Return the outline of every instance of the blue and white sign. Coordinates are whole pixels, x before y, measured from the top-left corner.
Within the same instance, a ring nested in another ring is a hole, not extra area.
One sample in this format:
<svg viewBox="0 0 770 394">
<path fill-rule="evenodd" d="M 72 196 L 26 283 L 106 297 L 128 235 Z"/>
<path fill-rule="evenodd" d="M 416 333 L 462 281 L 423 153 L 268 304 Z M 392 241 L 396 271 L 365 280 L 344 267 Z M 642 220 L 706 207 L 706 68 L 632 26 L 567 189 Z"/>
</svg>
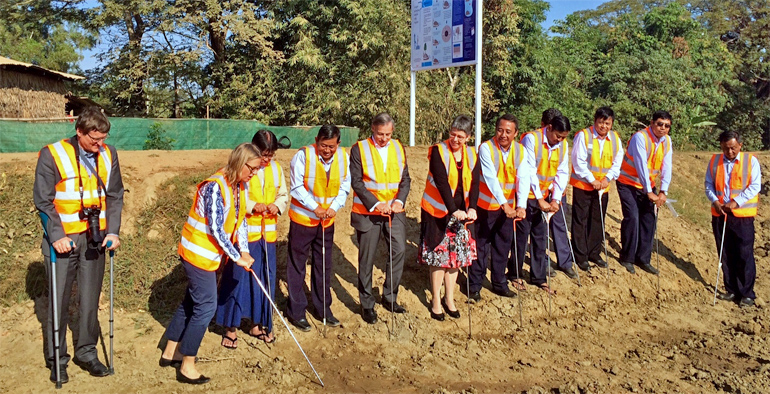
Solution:
<svg viewBox="0 0 770 394">
<path fill-rule="evenodd" d="M 476 64 L 476 16 L 478 0 L 412 0 L 411 14 L 412 24 L 411 55 L 411 70 L 416 71 L 441 68 L 471 65 Z"/>
</svg>

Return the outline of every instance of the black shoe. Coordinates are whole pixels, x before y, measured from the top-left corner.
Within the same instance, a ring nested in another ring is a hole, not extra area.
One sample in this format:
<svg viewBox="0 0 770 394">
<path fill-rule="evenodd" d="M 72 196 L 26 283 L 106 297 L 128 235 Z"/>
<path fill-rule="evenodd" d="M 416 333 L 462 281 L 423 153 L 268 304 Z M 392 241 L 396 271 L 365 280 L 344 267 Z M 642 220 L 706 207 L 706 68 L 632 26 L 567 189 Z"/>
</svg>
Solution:
<svg viewBox="0 0 770 394">
<path fill-rule="evenodd" d="M 496 289 L 491 290 L 493 293 L 502 297 L 513 298 L 517 297 L 517 294 L 513 291 L 506 287 L 506 288 L 500 290 Z"/>
<path fill-rule="evenodd" d="M 326 325 L 332 327 L 336 327 L 340 326 L 340 321 L 336 318 L 330 313 L 326 315 Z M 323 322 L 323 316 L 314 315 L 315 318 L 320 321 Z"/>
<path fill-rule="evenodd" d="M 591 271 L 591 267 L 590 266 L 587 262 L 582 262 L 584 263 L 576 263 L 577 266 L 582 270 L 586 272 L 590 272 Z"/>
<path fill-rule="evenodd" d="M 390 302 L 383 301 L 382 304 L 383 308 L 391 312 L 397 313 L 401 314 L 406 312 L 405 308 L 404 308 L 396 302 L 392 302 L 392 308 Z"/>
<path fill-rule="evenodd" d="M 362 313 L 362 317 L 365 322 L 369 324 L 375 324 L 377 321 L 377 314 L 373 308 L 369 309 L 365 308 L 363 308 Z"/>
<path fill-rule="evenodd" d="M 726 301 L 736 301 L 736 294 L 732 293 L 718 293 L 717 296 L 718 299 Z"/>
<path fill-rule="evenodd" d="M 90 376 L 103 377 L 109 375 L 109 371 L 107 367 L 98 360 L 98 357 L 86 362 L 79 360 L 75 358 L 73 360 L 76 365 L 89 372 Z"/>
<path fill-rule="evenodd" d="M 449 309 L 444 299 L 443 298 L 441 302 L 444 309 L 449 316 L 455 319 L 457 319 L 461 317 L 459 310 L 455 310 L 453 311 Z"/>
<path fill-rule="evenodd" d="M 208 383 L 211 379 L 201 374 L 198 378 L 194 379 L 189 378 L 185 376 L 179 371 L 177 371 L 177 373 L 176 378 L 178 382 L 183 383 L 196 385 Z M 300 319 L 303 320 L 305 319 Z"/>
<path fill-rule="evenodd" d="M 471 292 L 469 298 L 469 302 L 474 304 L 480 302 L 482 298 L 481 298 L 479 290 L 474 292 Z"/>
<path fill-rule="evenodd" d="M 602 259 L 598 259 L 593 261 L 592 261 L 595 265 L 601 268 L 606 268 L 608 267 L 608 263 L 604 260 Z"/>
<path fill-rule="evenodd" d="M 181 360 L 172 360 L 166 359 L 161 356 L 159 360 L 159 366 L 163 368 L 166 367 L 171 367 L 178 368 L 181 366 L 182 362 Z"/>
<path fill-rule="evenodd" d="M 632 263 L 624 262 L 620 262 L 620 263 L 629 273 L 634 274 L 636 272 L 633 264 Z"/>
<path fill-rule="evenodd" d="M 557 276 L 556 270 L 553 265 L 550 265 L 549 263 L 548 274 L 551 278 L 552 276 L 552 278 Z"/>
<path fill-rule="evenodd" d="M 68 383 L 69 379 L 67 371 L 67 367 L 68 366 L 64 365 L 60 367 L 60 380 L 61 384 Z M 51 382 L 56 383 L 56 373 L 55 368 L 51 368 L 51 372 L 50 379 Z"/>
<path fill-rule="evenodd" d="M 650 264 L 649 263 L 647 264 L 641 264 L 640 267 L 643 270 L 654 275 L 658 275 L 659 273 L 659 271 L 654 267 Z"/>
<path fill-rule="evenodd" d="M 571 279 L 576 279 L 579 277 L 572 267 L 565 269 L 558 268 L 561 271 L 567 276 Z"/>
<path fill-rule="evenodd" d="M 754 299 L 748 297 L 744 297 L 740 300 L 739 305 L 741 308 L 748 307 L 752 307 L 756 304 L 755 303 Z"/>
<path fill-rule="evenodd" d="M 293 318 L 287 316 L 289 322 L 293 325 L 300 330 L 304 332 L 308 332 L 311 330 L 311 326 L 307 320 L 305 319 L 307 318 L 302 318 L 298 320 L 294 320 Z"/>
<path fill-rule="evenodd" d="M 431 318 L 436 320 L 439 321 L 444 321 L 445 319 L 445 315 L 443 312 L 438 314 L 434 313 L 431 309 L 430 311 L 430 314 Z"/>
</svg>

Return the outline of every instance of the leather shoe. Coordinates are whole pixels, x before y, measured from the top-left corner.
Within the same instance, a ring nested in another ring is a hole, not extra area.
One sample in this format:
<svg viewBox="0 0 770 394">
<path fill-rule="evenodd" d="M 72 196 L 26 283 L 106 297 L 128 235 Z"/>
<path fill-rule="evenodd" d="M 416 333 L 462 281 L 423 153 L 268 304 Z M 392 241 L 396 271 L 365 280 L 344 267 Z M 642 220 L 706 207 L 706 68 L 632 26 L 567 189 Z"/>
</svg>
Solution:
<svg viewBox="0 0 770 394">
<path fill-rule="evenodd" d="M 177 371 L 177 373 L 176 378 L 178 382 L 183 383 L 196 385 L 208 383 L 211 379 L 201 374 L 198 378 L 194 379 L 189 378 L 185 376 L 179 371 Z M 303 320 L 305 319 L 300 319 Z"/>
<path fill-rule="evenodd" d="M 628 262 L 620 262 L 620 263 L 629 273 L 634 274 L 636 272 L 633 264 Z"/>
<path fill-rule="evenodd" d="M 482 298 L 481 298 L 479 290 L 474 292 L 471 292 L 469 298 L 469 302 L 474 304 L 480 302 Z"/>
<path fill-rule="evenodd" d="M 396 302 L 392 302 L 392 309 L 391 307 L 391 303 L 389 302 L 383 301 L 382 304 L 383 308 L 391 312 L 397 313 L 401 314 L 406 312 L 405 308 L 404 308 Z"/>
<path fill-rule="evenodd" d="M 517 297 L 517 294 L 508 288 L 507 287 L 503 289 L 493 289 L 492 291 L 493 293 L 502 297 L 513 298 Z"/>
<path fill-rule="evenodd" d="M 445 319 L 445 315 L 443 312 L 438 314 L 434 313 L 431 309 L 430 311 L 430 314 L 432 319 L 434 319 L 438 321 L 444 321 Z"/>
<path fill-rule="evenodd" d="M 643 270 L 654 275 L 658 275 L 659 273 L 659 271 L 654 267 L 650 264 L 649 263 L 647 264 L 641 264 L 640 267 Z"/>
<path fill-rule="evenodd" d="M 377 321 L 377 314 L 373 308 L 369 309 L 365 308 L 363 308 L 362 313 L 362 317 L 365 322 L 369 324 L 375 324 Z"/>
<path fill-rule="evenodd" d="M 181 360 L 166 359 L 161 356 L 159 360 L 159 366 L 163 368 L 166 367 L 172 367 L 177 368 L 181 366 L 182 362 Z"/>
<path fill-rule="evenodd" d="M 732 293 L 718 293 L 717 296 L 718 299 L 726 301 L 735 301 L 736 299 L 736 294 Z"/>
<path fill-rule="evenodd" d="M 556 271 L 553 265 L 549 265 L 548 270 L 548 275 L 553 278 L 554 277 L 558 276 L 557 275 Z"/>
<path fill-rule="evenodd" d="M 577 262 L 576 265 L 582 270 L 586 272 L 590 272 L 591 268 L 589 264 L 586 262 Z"/>
<path fill-rule="evenodd" d="M 455 319 L 457 319 L 461 317 L 459 310 L 454 310 L 454 311 L 449 309 L 443 297 L 441 301 L 443 308 L 449 316 Z"/>
<path fill-rule="evenodd" d="M 109 375 L 109 371 L 107 367 L 98 360 L 98 358 L 95 358 L 89 361 L 81 361 L 73 358 L 74 363 L 83 369 L 88 371 L 90 375 L 98 377 L 103 377 Z"/>
<path fill-rule="evenodd" d="M 67 383 L 68 383 L 69 379 L 67 371 L 67 367 L 66 365 L 62 365 L 59 370 L 60 376 L 60 380 L 62 384 Z M 56 373 L 55 368 L 51 368 L 51 370 L 50 381 L 54 383 L 56 382 Z"/>
<path fill-rule="evenodd" d="M 754 299 L 748 297 L 744 297 L 740 300 L 739 305 L 741 308 L 746 307 L 751 307 L 755 305 L 755 303 Z"/>
<path fill-rule="evenodd" d="M 336 327 L 340 326 L 340 321 L 336 318 L 330 313 L 329 312 L 326 316 L 326 325 L 332 327 Z M 323 322 L 323 316 L 314 315 L 315 318 L 320 321 Z"/>
<path fill-rule="evenodd" d="M 300 330 L 304 332 L 308 332 L 311 330 L 311 326 L 307 320 L 305 319 L 307 318 L 302 318 L 298 320 L 294 320 L 293 318 L 289 317 L 288 316 L 288 321 L 293 325 Z"/>
<path fill-rule="evenodd" d="M 605 260 L 601 259 L 598 259 L 593 261 L 593 263 L 597 266 L 601 268 L 607 268 L 608 264 Z"/>
<path fill-rule="evenodd" d="M 578 274 L 576 273 L 572 267 L 565 269 L 558 268 L 561 271 L 567 276 L 571 279 L 576 279 L 578 278 Z"/>
</svg>

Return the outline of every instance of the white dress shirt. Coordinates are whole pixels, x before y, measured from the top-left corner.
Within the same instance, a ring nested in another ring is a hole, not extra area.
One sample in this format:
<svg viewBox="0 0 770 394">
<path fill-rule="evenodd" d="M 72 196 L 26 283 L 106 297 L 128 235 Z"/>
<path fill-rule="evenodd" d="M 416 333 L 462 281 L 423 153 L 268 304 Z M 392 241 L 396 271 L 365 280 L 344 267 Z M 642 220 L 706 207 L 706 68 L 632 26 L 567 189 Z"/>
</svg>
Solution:
<svg viewBox="0 0 770 394">
<path fill-rule="evenodd" d="M 546 135 L 547 127 L 542 128 L 542 140 L 547 149 L 547 157 L 544 157 L 543 160 L 550 160 L 551 155 L 563 144 L 563 148 L 565 153 L 557 169 L 556 177 L 551 184 L 552 196 L 552 201 L 561 201 L 562 196 L 567 184 L 569 177 L 568 145 L 566 140 L 552 146 L 549 143 Z M 542 199 L 543 196 L 537 176 L 538 163 L 536 163 L 535 144 L 535 136 L 528 134 L 523 138 L 522 143 L 528 153 L 529 159 L 532 166 L 535 170 L 531 177 L 531 189 L 534 194 L 536 199 Z"/>
<path fill-rule="evenodd" d="M 299 149 L 292 159 L 290 166 L 291 170 L 290 181 L 290 195 L 299 201 L 301 205 L 312 211 L 316 209 L 319 205 L 314 199 L 310 192 L 305 188 L 304 184 L 305 166 L 306 160 L 305 149 Z M 329 208 L 337 212 L 345 205 L 346 200 L 351 188 L 351 183 L 349 170 L 347 174 L 341 173 L 340 185 L 339 192 L 332 202 Z M 332 165 L 334 161 L 334 155 L 327 163 L 319 154 L 318 158 L 322 165 L 328 177 Z"/>
<path fill-rule="evenodd" d="M 584 135 L 585 130 L 576 134 L 573 140 L 573 149 L 571 155 L 573 169 L 578 176 L 591 182 L 595 181 L 594 175 L 588 168 L 588 164 L 591 159 L 587 156 L 588 152 Z M 612 165 L 605 177 L 608 182 L 618 178 L 624 154 L 624 150 L 620 141 L 618 141 L 618 150 L 613 158 Z M 614 132 L 611 131 L 604 137 L 599 136 L 594 127 L 592 126 L 587 129 L 592 133 L 594 139 L 599 140 L 599 155 L 601 156 L 606 142 Z"/>
</svg>

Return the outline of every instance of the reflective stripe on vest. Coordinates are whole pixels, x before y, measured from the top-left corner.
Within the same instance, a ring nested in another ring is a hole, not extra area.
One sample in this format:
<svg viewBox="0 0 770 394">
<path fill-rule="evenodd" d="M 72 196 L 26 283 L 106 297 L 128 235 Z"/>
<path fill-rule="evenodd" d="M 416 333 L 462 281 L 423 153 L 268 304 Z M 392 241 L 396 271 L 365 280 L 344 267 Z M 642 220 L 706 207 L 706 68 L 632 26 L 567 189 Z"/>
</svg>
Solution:
<svg viewBox="0 0 770 394">
<path fill-rule="evenodd" d="M 253 176 L 250 181 L 246 184 L 246 191 L 247 199 L 250 201 L 267 205 L 274 203 L 283 178 L 283 174 L 281 166 L 274 159 L 268 166 L 263 169 L 264 177 L 264 185 L 260 180 L 258 176 Z M 260 240 L 264 236 L 267 242 L 275 242 L 277 239 L 276 227 L 277 219 L 277 215 L 272 215 L 266 212 L 259 214 L 251 214 L 249 211 L 246 215 L 248 230 L 248 238 L 249 242 L 255 242 Z"/>
<path fill-rule="evenodd" d="M 740 153 L 740 159 L 734 163 L 730 177 L 730 197 L 727 201 L 733 200 L 749 187 L 752 175 L 751 170 L 751 163 L 752 155 L 745 153 Z M 725 204 L 725 192 L 726 188 L 725 179 L 725 170 L 723 158 L 723 154 L 714 154 L 708 166 L 708 170 L 714 182 L 715 191 L 720 203 Z M 756 217 L 758 209 L 759 193 L 738 208 L 732 210 L 733 215 L 737 217 Z M 712 216 L 719 216 L 716 211 L 712 206 L 711 210 Z"/>
<path fill-rule="evenodd" d="M 347 176 L 349 161 L 348 155 L 344 148 L 338 148 L 333 157 L 331 166 L 328 174 L 319 158 L 315 144 L 305 147 L 305 171 L 303 179 L 304 186 L 312 196 L 315 202 L 325 209 L 329 207 L 339 193 L 342 178 Z M 289 209 L 289 217 L 293 222 L 309 227 L 318 226 L 321 222 L 314 212 L 301 204 L 298 200 L 292 197 Z M 330 227 L 334 222 L 334 218 L 324 220 L 324 228 Z"/>
<path fill-rule="evenodd" d="M 460 178 L 462 182 L 466 209 L 469 205 L 470 186 L 472 179 L 472 171 L 476 163 L 477 157 L 474 149 L 466 146 L 462 146 L 462 177 L 459 175 L 453 153 L 450 149 L 448 140 L 436 145 L 445 168 L 448 178 L 448 182 L 453 195 L 455 194 Z M 426 187 L 421 202 L 421 207 L 430 215 L 437 218 L 442 218 L 448 214 L 448 210 L 435 183 L 433 174 L 429 172 L 426 181 Z M 428 160 L 430 163 L 430 154 L 433 150 L 429 150 Z"/>
<path fill-rule="evenodd" d="M 496 139 L 492 138 L 484 143 L 488 146 L 496 173 L 495 175 L 504 194 L 508 204 L 515 205 L 516 191 L 517 171 L 525 157 L 524 146 L 514 140 L 509 148 L 508 160 L 505 160 L 502 151 Z M 482 174 L 480 178 L 478 207 L 488 211 L 494 211 L 498 210 L 502 207 L 493 195 Z"/>
<path fill-rule="evenodd" d="M 587 129 L 582 130 L 587 151 L 586 158 L 588 169 L 593 175 L 596 180 L 601 180 L 605 178 L 612 167 L 613 161 L 620 147 L 620 138 L 616 132 L 610 131 L 607 138 L 602 141 L 598 138 L 594 138 L 594 127 L 592 126 Z M 575 187 L 583 190 L 592 191 L 595 190 L 588 180 L 579 176 L 574 169 L 574 163 L 572 163 L 571 176 L 569 183 Z M 599 146 L 600 142 L 604 145 L 602 150 Z M 604 191 L 609 190 L 609 185 Z"/>
<path fill-rule="evenodd" d="M 659 149 L 661 142 L 655 144 L 653 141 L 653 134 L 649 127 L 645 129 L 638 131 L 637 134 L 641 132 L 645 142 L 645 147 L 648 159 L 647 162 L 650 183 L 653 188 L 656 186 L 657 179 L 660 177 L 663 160 L 668 152 L 671 148 L 671 141 L 670 137 L 666 138 L 665 143 L 661 149 Z M 642 189 L 642 185 L 639 179 L 635 165 L 629 149 L 627 149 L 623 159 L 621 166 L 618 182 L 636 187 L 638 189 Z M 627 144 L 627 148 L 633 139 L 633 136 Z M 659 154 L 659 150 L 664 151 Z"/>
<path fill-rule="evenodd" d="M 107 226 L 106 219 L 106 190 L 97 191 L 100 187 L 98 179 L 90 173 L 87 168 L 79 163 L 74 148 L 71 144 L 69 139 L 65 139 L 47 146 L 53 158 L 61 179 L 55 186 L 55 194 L 53 203 L 62 223 L 65 234 L 78 234 L 87 230 L 87 219 L 81 219 L 79 214 L 82 207 L 88 208 L 92 206 L 100 207 L 99 224 L 100 230 L 106 230 Z M 111 175 L 112 163 L 111 151 L 100 145 L 97 160 L 98 176 L 105 185 L 109 185 Z M 81 206 L 80 181 L 83 188 L 82 204 Z M 78 172 L 81 176 L 78 182 Z"/>
<path fill-rule="evenodd" d="M 397 196 L 402 173 L 406 163 L 404 148 L 398 140 L 391 140 L 387 150 L 388 154 L 388 164 L 387 169 L 383 169 L 381 157 L 374 144 L 371 138 L 357 142 L 361 156 L 361 160 L 363 175 L 363 181 L 366 189 L 376 197 L 378 201 L 387 203 L 388 205 L 392 204 Z M 373 214 L 363 204 L 354 190 L 354 195 L 352 211 L 359 214 Z"/>
<path fill-rule="evenodd" d="M 549 150 L 544 145 L 543 136 L 544 132 L 542 128 L 537 131 L 526 133 L 525 136 L 529 134 L 533 135 L 535 139 L 535 160 L 540 189 L 544 198 L 550 194 L 550 187 L 556 175 L 559 166 L 564 157 L 566 150 L 563 143 L 559 143 L 559 147 L 556 150 L 555 154 L 548 154 Z M 534 192 L 530 190 L 528 198 L 533 199 L 535 198 Z"/>
<path fill-rule="evenodd" d="M 179 255 L 189 263 L 205 271 L 215 271 L 220 265 L 224 252 L 214 236 L 209 231 L 210 226 L 208 218 L 199 215 L 196 211 L 199 201 L 201 188 L 209 182 L 215 182 L 220 186 L 224 208 L 224 221 L 223 228 L 226 234 L 231 234 L 230 240 L 235 244 L 237 240 L 237 227 L 245 218 L 245 194 L 244 183 L 240 183 L 238 193 L 239 198 L 238 209 L 236 213 L 233 190 L 228 184 L 221 169 L 209 178 L 198 184 L 195 198 L 187 220 L 182 229 L 182 235 L 178 249 Z"/>
</svg>

